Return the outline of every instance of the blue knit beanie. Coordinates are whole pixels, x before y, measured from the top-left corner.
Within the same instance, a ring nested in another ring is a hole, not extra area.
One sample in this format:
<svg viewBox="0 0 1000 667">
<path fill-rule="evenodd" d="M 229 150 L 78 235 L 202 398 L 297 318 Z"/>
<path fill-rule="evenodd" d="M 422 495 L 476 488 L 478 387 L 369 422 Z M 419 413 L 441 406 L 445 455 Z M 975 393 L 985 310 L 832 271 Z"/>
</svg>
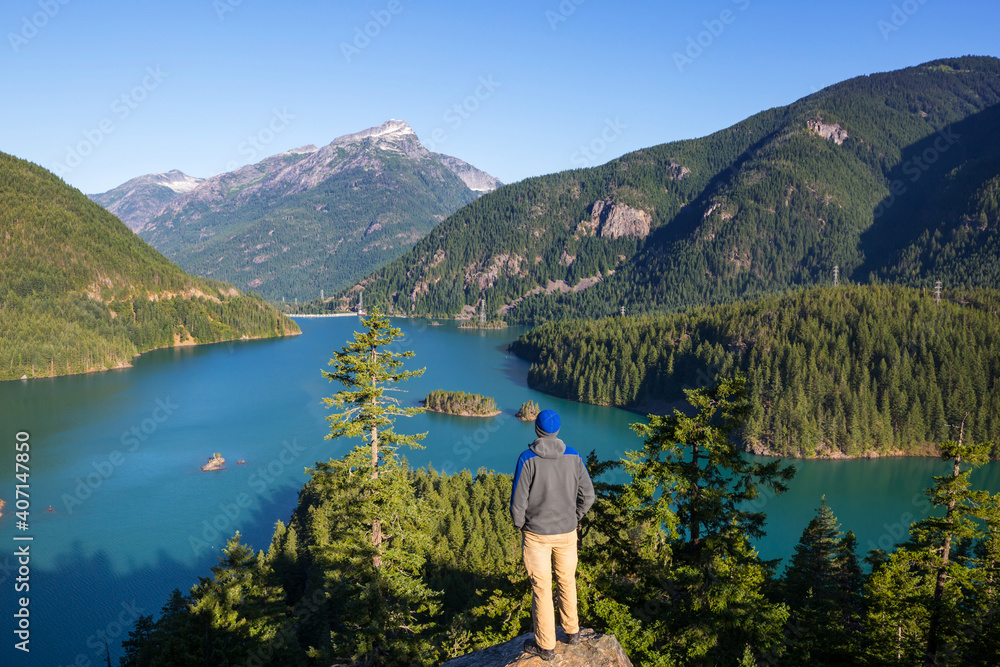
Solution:
<svg viewBox="0 0 1000 667">
<path fill-rule="evenodd" d="M 554 410 L 547 409 L 540 412 L 536 418 L 535 423 L 535 428 L 536 434 L 540 437 L 547 435 L 554 435 L 559 431 L 561 424 L 558 414 Z"/>
</svg>

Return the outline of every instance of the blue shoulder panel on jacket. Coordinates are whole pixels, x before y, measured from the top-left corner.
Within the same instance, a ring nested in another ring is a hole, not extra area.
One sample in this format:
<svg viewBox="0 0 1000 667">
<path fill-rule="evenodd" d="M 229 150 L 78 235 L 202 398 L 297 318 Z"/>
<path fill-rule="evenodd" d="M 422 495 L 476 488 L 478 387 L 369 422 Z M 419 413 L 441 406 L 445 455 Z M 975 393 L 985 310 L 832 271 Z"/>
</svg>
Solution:
<svg viewBox="0 0 1000 667">
<path fill-rule="evenodd" d="M 582 457 L 574 448 L 567 446 L 566 445 L 564 455 L 573 455 Z"/>
<path fill-rule="evenodd" d="M 521 473 L 525 462 L 538 456 L 534 452 L 529 449 L 523 452 L 518 459 L 516 466 L 512 485 L 511 500 L 510 504 L 511 508 L 513 512 L 513 502 L 519 479 Z"/>
</svg>

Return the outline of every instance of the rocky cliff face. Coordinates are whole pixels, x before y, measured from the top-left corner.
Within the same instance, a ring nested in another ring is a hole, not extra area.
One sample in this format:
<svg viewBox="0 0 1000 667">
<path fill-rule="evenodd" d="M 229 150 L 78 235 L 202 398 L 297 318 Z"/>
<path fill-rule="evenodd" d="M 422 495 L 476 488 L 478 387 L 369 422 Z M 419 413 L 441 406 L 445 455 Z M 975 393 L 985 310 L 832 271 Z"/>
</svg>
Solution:
<svg viewBox="0 0 1000 667">
<path fill-rule="evenodd" d="M 472 190 L 480 194 L 492 191 L 503 185 L 500 180 L 481 170 L 457 158 L 439 153 L 432 153 L 436 158 L 456 175 Z"/>
<path fill-rule="evenodd" d="M 559 628 L 555 659 L 549 662 L 524 654 L 522 648 L 526 639 L 533 638 L 533 634 L 526 634 L 504 643 L 445 662 L 441 667 L 504 667 L 515 664 L 531 667 L 546 665 L 569 667 L 631 667 L 632 663 L 614 636 L 599 634 L 590 629 L 582 629 L 581 634 L 581 642 L 573 646 L 563 643 L 565 636 Z"/>
<path fill-rule="evenodd" d="M 824 124 L 821 119 L 815 119 L 806 122 L 809 130 L 828 140 L 832 139 L 837 145 L 842 145 L 849 136 L 847 132 L 838 124 Z"/>
<path fill-rule="evenodd" d="M 593 231 L 601 238 L 619 238 L 624 236 L 639 238 L 644 238 L 649 235 L 651 226 L 652 218 L 649 213 L 612 200 L 612 198 L 595 202 L 591 210 L 591 220 L 581 223 L 581 228 Z"/>
</svg>

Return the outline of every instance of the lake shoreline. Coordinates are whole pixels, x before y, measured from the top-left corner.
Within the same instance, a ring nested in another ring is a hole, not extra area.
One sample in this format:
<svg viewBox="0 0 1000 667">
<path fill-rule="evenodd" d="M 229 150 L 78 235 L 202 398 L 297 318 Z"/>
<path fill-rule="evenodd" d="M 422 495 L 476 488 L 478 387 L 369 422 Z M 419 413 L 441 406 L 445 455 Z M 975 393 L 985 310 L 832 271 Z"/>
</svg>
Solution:
<svg viewBox="0 0 1000 667">
<path fill-rule="evenodd" d="M 503 413 L 502 410 L 498 410 L 492 413 L 486 414 L 473 414 L 462 412 L 452 412 L 430 408 L 425 407 L 425 411 L 440 414 L 455 416 L 478 418 L 488 418 L 497 416 Z"/>
<path fill-rule="evenodd" d="M 76 372 L 39 375 L 28 377 L 1 379 L 0 383 L 75 376 L 87 375 L 134 368 L 134 362 L 143 355 L 155 351 L 176 348 L 205 346 L 244 341 L 278 339 L 298 336 L 302 334 L 301 330 L 294 332 L 286 332 L 281 335 L 273 336 L 250 336 L 200 343 L 189 339 L 170 345 L 151 348 L 138 352 L 127 362 L 108 368 L 94 368 Z"/>
</svg>

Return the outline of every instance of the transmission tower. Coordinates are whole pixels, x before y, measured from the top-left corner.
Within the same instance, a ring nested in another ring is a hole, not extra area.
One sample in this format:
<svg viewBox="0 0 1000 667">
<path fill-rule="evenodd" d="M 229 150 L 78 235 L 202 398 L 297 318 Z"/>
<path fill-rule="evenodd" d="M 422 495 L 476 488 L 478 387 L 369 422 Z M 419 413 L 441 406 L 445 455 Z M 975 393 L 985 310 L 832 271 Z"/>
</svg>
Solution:
<svg viewBox="0 0 1000 667">
<path fill-rule="evenodd" d="M 936 304 L 940 304 L 942 285 L 942 281 L 938 280 L 935 284 L 935 300 Z"/>
<path fill-rule="evenodd" d="M 486 309 L 485 296 L 481 301 L 480 320 L 480 324 L 485 324 L 486 320 Z"/>
<path fill-rule="evenodd" d="M 833 285 L 838 287 L 839 283 L 839 265 L 835 265 L 833 268 Z"/>
</svg>

